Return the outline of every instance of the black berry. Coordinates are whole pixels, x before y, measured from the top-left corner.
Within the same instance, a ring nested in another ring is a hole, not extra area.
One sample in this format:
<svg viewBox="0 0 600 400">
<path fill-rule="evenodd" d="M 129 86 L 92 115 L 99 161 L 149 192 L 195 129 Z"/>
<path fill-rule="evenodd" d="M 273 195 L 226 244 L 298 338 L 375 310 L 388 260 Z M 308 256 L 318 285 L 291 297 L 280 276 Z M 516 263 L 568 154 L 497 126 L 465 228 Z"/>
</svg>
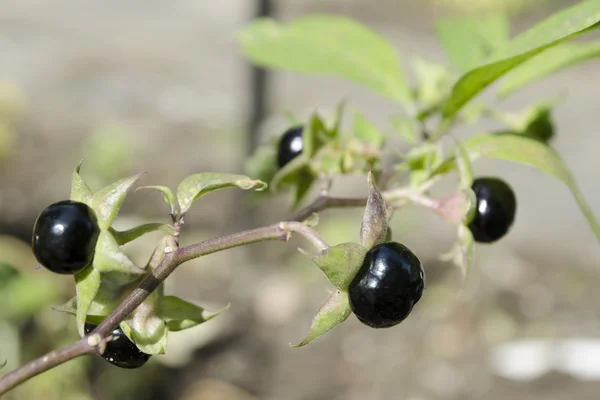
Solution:
<svg viewBox="0 0 600 400">
<path fill-rule="evenodd" d="M 38 217 L 34 225 L 32 245 L 34 255 L 40 264 L 52 272 L 63 274 L 74 274 L 91 265 L 97 240 L 100 232 L 94 211 L 84 203 L 72 201 L 61 201 L 46 208 Z"/>
<path fill-rule="evenodd" d="M 357 275 L 349 286 L 349 292 L 351 309 L 361 322 L 374 328 L 387 328 L 398 324 L 408 317 L 413 307 L 421 298 L 425 284 L 425 274 L 420 261 L 408 248 L 398 242 L 389 242 L 374 247 L 367 253 L 364 261 Z"/>
<path fill-rule="evenodd" d="M 291 128 L 284 132 L 279 141 L 277 159 L 278 166 L 280 169 L 302 153 L 304 147 L 303 136 L 303 126 L 297 126 Z"/>
<path fill-rule="evenodd" d="M 111 334 L 114 338 L 114 340 L 107 343 L 104 353 L 100 356 L 110 363 L 122 368 L 133 369 L 141 367 L 148 361 L 151 356 L 140 351 L 137 347 L 124 333 L 120 327 L 116 327 Z M 85 333 L 88 334 L 98 326 L 91 323 L 85 323 Z"/>
<path fill-rule="evenodd" d="M 484 177 L 473 180 L 472 188 L 477 199 L 476 210 L 473 220 L 468 225 L 476 242 L 489 243 L 496 241 L 505 235 L 509 230 L 514 220 L 516 211 L 516 199 L 512 188 L 504 181 L 500 179 L 492 177 Z"/>
</svg>

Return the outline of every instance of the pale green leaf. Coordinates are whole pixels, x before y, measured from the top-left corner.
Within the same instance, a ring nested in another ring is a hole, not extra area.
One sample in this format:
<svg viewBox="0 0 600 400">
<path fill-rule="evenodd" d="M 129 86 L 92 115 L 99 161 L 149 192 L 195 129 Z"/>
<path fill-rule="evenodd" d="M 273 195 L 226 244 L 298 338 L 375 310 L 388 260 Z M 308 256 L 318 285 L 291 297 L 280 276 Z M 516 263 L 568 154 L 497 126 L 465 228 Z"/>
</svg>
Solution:
<svg viewBox="0 0 600 400">
<path fill-rule="evenodd" d="M 350 284 L 356 275 L 363 263 L 367 249 L 357 243 L 347 242 L 330 247 L 318 254 L 314 255 L 301 251 L 311 258 L 314 263 L 323 271 L 332 284 L 341 290 L 347 290 Z"/>
<path fill-rule="evenodd" d="M 167 326 L 170 331 L 178 331 L 190 328 L 207 321 L 215 317 L 229 308 L 229 305 L 217 312 L 212 312 L 208 311 L 203 308 L 183 300 L 175 296 L 164 296 L 159 301 L 157 315 L 166 322 Z"/>
<path fill-rule="evenodd" d="M 418 127 L 415 120 L 413 118 L 406 116 L 395 116 L 391 122 L 394 127 L 396 132 L 405 140 L 411 145 L 415 145 L 418 141 Z"/>
<path fill-rule="evenodd" d="M 107 186 L 95 193 L 92 199 L 92 207 L 94 210 L 98 219 L 99 227 L 103 230 L 107 230 L 111 225 L 113 221 L 116 217 L 123 203 L 128 192 L 135 183 L 144 173 L 140 173 L 133 176 L 119 180 L 110 185 Z"/>
<path fill-rule="evenodd" d="M 123 245 L 132 241 L 138 238 L 143 235 L 151 232 L 160 231 L 164 232 L 172 236 L 177 233 L 171 225 L 159 223 L 149 223 L 134 227 L 125 231 L 117 231 L 112 228 L 108 229 L 115 239 L 118 245 Z"/>
<path fill-rule="evenodd" d="M 245 190 L 255 190 L 259 191 L 263 190 L 267 187 L 266 183 L 259 180 L 253 180 L 246 176 L 233 174 L 221 173 L 198 173 L 186 177 L 179 185 L 177 191 L 177 197 L 181 214 L 187 213 L 193 202 L 202 196 L 219 189 L 232 188 L 236 187 Z"/>
<path fill-rule="evenodd" d="M 461 72 L 465 72 L 477 66 L 493 52 L 499 50 L 509 42 L 509 22 L 505 15 L 499 14 L 493 14 L 485 17 L 477 16 L 448 17 L 439 21 L 436 27 L 439 38 L 443 45 L 449 59 Z"/>
<path fill-rule="evenodd" d="M 555 14 L 514 38 L 506 48 L 496 53 L 487 64 L 474 69 L 462 76 L 454 86 L 450 97 L 444 105 L 442 112 L 445 121 L 453 119 L 463 106 L 486 87 L 505 74 L 533 57 L 554 46 L 592 30 L 598 28 L 600 19 L 600 0 L 589 0 L 576 5 Z"/>
<path fill-rule="evenodd" d="M 332 15 L 312 15 L 299 18 L 285 25 L 268 18 L 257 19 L 240 33 L 239 37 L 243 53 L 253 62 L 263 67 L 286 70 L 310 74 L 335 76 L 347 79 L 366 86 L 389 99 L 404 103 L 410 102 L 411 96 L 407 79 L 403 73 L 396 50 L 387 40 L 360 23 L 348 18 Z"/>
<path fill-rule="evenodd" d="M 300 347 L 306 345 L 327 332 L 347 319 L 351 313 L 351 308 L 349 302 L 349 296 L 347 292 L 338 290 L 331 294 L 331 295 L 319 310 L 314 318 L 308 334 L 304 340 L 298 344 L 291 347 Z"/>
<path fill-rule="evenodd" d="M 463 143 L 473 160 L 479 157 L 489 157 L 517 162 L 537 168 L 553 175 L 568 186 L 596 237 L 600 240 L 600 225 L 593 212 L 584 198 L 573 176 L 558 154 L 550 147 L 536 140 L 519 135 L 505 134 L 496 135 L 492 134 L 476 135 Z"/>
<path fill-rule="evenodd" d="M 600 56 L 600 41 L 594 41 L 586 43 L 563 43 L 539 55 L 532 58 L 517 68 L 508 73 L 501 84 L 498 94 L 503 97 L 507 96 L 529 84 L 533 83 L 549 75 L 572 66 Z"/>
<path fill-rule="evenodd" d="M 177 203 L 174 195 L 171 189 L 165 186 L 158 185 L 146 186 L 136 188 L 135 191 L 142 189 L 150 189 L 159 191 L 162 194 L 165 201 L 170 208 L 172 214 L 176 213 L 175 212 L 175 208 Z"/>
</svg>

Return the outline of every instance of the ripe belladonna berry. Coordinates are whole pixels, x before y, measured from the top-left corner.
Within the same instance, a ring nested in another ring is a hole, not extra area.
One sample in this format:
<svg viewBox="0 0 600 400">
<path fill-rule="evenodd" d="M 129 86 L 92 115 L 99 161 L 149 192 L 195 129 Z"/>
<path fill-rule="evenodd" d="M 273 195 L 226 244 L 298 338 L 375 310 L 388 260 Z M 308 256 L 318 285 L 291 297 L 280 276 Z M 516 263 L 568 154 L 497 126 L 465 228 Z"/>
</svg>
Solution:
<svg viewBox="0 0 600 400">
<path fill-rule="evenodd" d="M 516 199 L 512 188 L 504 181 L 500 179 L 492 177 L 483 177 L 474 180 L 472 187 L 477 201 L 475 214 L 473 219 L 468 226 L 471 231 L 476 242 L 489 243 L 496 241 L 505 235 L 509 230 L 514 220 L 516 211 Z"/>
<path fill-rule="evenodd" d="M 358 273 L 349 286 L 350 305 L 353 312 L 362 323 L 374 328 L 387 328 L 398 324 L 408 317 L 413 307 L 421 298 L 425 284 L 425 274 L 420 260 L 405 246 L 396 242 L 389 242 L 374 247 L 367 253 L 364 261 Z"/>
<path fill-rule="evenodd" d="M 96 243 L 100 232 L 94 211 L 84 203 L 67 200 L 52 204 L 42 211 L 34 224 L 32 244 L 33 252 L 39 263 L 50 271 L 61 274 L 75 274 L 92 264 Z"/>
<path fill-rule="evenodd" d="M 302 153 L 304 147 L 303 136 L 304 126 L 297 126 L 291 128 L 284 132 L 279 141 L 278 147 L 277 158 L 278 167 L 281 168 L 287 164 Z"/>
<path fill-rule="evenodd" d="M 108 362 L 119 367 L 127 369 L 133 369 L 141 367 L 148 361 L 151 356 L 140 351 L 134 343 L 126 336 L 121 328 L 117 327 L 111 334 L 114 338 L 114 340 L 107 343 L 104 353 L 101 356 Z M 88 322 L 87 321 L 84 328 L 87 335 L 98 326 Z"/>
</svg>

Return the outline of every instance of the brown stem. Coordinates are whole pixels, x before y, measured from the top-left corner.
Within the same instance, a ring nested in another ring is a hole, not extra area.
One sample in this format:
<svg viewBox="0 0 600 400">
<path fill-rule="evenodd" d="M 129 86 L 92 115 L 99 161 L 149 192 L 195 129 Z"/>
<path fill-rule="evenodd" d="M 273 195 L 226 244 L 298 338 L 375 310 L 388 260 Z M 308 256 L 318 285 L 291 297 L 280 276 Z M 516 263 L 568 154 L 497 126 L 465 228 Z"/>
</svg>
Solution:
<svg viewBox="0 0 600 400">
<path fill-rule="evenodd" d="M 269 240 L 288 240 L 289 233 L 283 230 L 279 223 L 269 226 L 245 231 L 205 241 L 178 249 L 174 248 L 169 252 L 165 250 L 165 256 L 148 277 L 135 289 L 129 295 L 94 331 L 76 342 L 54 351 L 48 353 L 12 371 L 0 379 L 0 395 L 4 394 L 18 385 L 48 370 L 77 357 L 95 353 L 101 342 L 108 337 L 114 328 L 133 311 L 182 263 L 201 256 L 243 245 Z M 320 197 L 287 221 L 302 221 L 314 213 L 330 207 L 358 207 L 366 205 L 366 199 L 348 199 L 340 198 Z M 175 246 L 178 245 L 178 235 L 176 235 Z M 178 223 L 174 228 L 179 231 Z M 100 337 L 100 341 L 91 340 Z"/>
</svg>

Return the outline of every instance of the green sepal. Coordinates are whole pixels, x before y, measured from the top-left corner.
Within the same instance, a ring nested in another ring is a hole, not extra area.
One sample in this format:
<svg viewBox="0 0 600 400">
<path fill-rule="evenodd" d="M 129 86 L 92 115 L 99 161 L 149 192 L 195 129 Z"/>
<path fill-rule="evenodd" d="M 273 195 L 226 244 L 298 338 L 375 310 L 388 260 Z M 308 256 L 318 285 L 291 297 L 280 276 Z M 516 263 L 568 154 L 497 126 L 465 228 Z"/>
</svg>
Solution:
<svg viewBox="0 0 600 400">
<path fill-rule="evenodd" d="M 116 217 L 123 203 L 128 192 L 135 183 L 144 173 L 140 173 L 133 176 L 119 180 L 110 185 L 109 185 L 98 191 L 93 196 L 91 202 L 97 217 L 99 226 L 101 230 L 106 230 L 109 228 Z"/>
<path fill-rule="evenodd" d="M 233 174 L 219 173 L 209 173 L 199 173 L 188 176 L 178 185 L 177 194 L 177 199 L 181 214 L 185 214 L 194 202 L 204 195 L 219 189 L 232 188 L 236 187 L 245 190 L 255 190 L 259 191 L 263 190 L 268 186 L 265 182 L 258 180 L 254 180 L 246 176 Z"/>
<path fill-rule="evenodd" d="M 360 244 L 351 242 L 347 242 L 332 246 L 323 251 L 318 254 L 311 254 L 301 249 L 299 250 L 311 259 L 325 274 L 330 282 L 340 290 L 347 290 L 351 282 L 357 274 L 363 263 L 367 250 Z"/>
<path fill-rule="evenodd" d="M 165 321 L 169 331 L 178 331 L 190 328 L 210 320 L 217 316 L 228 309 L 229 305 L 216 312 L 212 312 L 208 311 L 203 308 L 188 302 L 176 296 L 165 296 L 160 299 L 157 311 L 158 317 Z"/>
<path fill-rule="evenodd" d="M 157 231 L 161 231 L 173 236 L 177 234 L 177 231 L 172 226 L 168 224 L 158 223 L 148 223 L 146 224 L 140 225 L 125 231 L 119 231 L 115 230 L 111 227 L 109 231 L 115 239 L 118 245 L 123 245 L 132 241 L 136 239 L 145 234 Z"/>
<path fill-rule="evenodd" d="M 360 243 L 365 249 L 370 249 L 379 244 L 384 243 L 387 235 L 388 228 L 386 204 L 381 194 L 376 186 L 373 178 L 373 174 L 369 172 L 368 177 L 369 193 L 360 231 Z"/>
<path fill-rule="evenodd" d="M 132 274 L 136 275 L 143 274 L 145 270 L 139 267 L 124 254 L 120 248 L 118 243 L 114 236 L 108 231 L 102 231 L 99 235 L 94 257 L 93 268 L 103 273 L 111 272 L 115 272 L 127 274 Z"/>
<path fill-rule="evenodd" d="M 77 299 L 76 322 L 79 335 L 82 337 L 85 335 L 84 328 L 88 311 L 99 290 L 101 282 L 100 272 L 97 269 L 90 267 L 75 275 Z"/>
<path fill-rule="evenodd" d="M 344 291 L 335 290 L 321 307 L 313 319 L 311 327 L 307 336 L 299 344 L 290 346 L 297 348 L 304 346 L 326 333 L 346 320 L 351 313 L 351 310 L 348 293 Z"/>
<path fill-rule="evenodd" d="M 72 179 L 70 199 L 74 201 L 82 202 L 90 206 L 92 205 L 93 192 L 81 177 L 80 174 L 80 170 L 82 165 L 82 161 L 76 166 L 76 167 L 72 175 Z"/>
<path fill-rule="evenodd" d="M 455 140 L 455 154 L 457 161 L 457 168 L 458 170 L 460 187 L 465 190 L 470 189 L 473 183 L 474 177 L 472 164 L 468 153 L 459 140 Z"/>
<path fill-rule="evenodd" d="M 125 320 L 120 323 L 120 327 L 128 338 L 137 346 L 140 351 L 150 355 L 164 354 L 167 346 L 169 329 L 166 322 L 157 315 L 158 305 L 162 297 L 162 292 L 158 290 L 151 293 L 146 300 L 131 313 Z"/>
<path fill-rule="evenodd" d="M 374 147 L 378 149 L 382 146 L 385 140 L 385 135 L 380 131 L 378 127 L 371 122 L 361 113 L 357 109 L 354 113 L 353 132 L 353 136 L 362 142 Z"/>
</svg>

